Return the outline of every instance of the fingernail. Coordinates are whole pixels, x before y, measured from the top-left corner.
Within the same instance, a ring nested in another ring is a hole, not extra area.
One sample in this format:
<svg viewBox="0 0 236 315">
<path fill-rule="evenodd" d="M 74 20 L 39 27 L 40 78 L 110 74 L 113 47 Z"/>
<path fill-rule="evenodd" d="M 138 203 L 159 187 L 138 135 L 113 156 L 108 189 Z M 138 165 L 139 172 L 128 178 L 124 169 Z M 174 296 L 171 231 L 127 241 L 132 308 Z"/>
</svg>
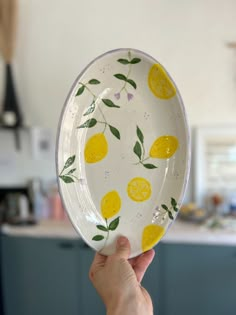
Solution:
<svg viewBox="0 0 236 315">
<path fill-rule="evenodd" d="M 125 246 L 126 245 L 128 240 L 127 239 L 127 238 L 122 236 L 121 238 L 120 236 L 117 242 L 119 246 Z"/>
</svg>

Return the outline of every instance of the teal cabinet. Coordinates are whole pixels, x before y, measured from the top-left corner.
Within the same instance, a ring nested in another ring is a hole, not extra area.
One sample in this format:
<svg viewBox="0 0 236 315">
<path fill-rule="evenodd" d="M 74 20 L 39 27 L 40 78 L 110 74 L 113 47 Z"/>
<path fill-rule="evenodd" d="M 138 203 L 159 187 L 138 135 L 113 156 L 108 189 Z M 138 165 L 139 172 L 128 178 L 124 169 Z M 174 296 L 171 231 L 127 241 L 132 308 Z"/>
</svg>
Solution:
<svg viewBox="0 0 236 315">
<path fill-rule="evenodd" d="M 236 247 L 226 246 L 191 245 L 177 244 L 164 244 L 162 250 L 162 269 L 161 288 L 163 291 L 160 313 L 162 315 L 236 315 Z"/>
<path fill-rule="evenodd" d="M 4 235 L 2 238 L 2 268 L 5 311 L 6 315 L 63 315 L 67 314 L 72 315 L 92 315 L 90 314 L 102 315 L 107 314 L 104 305 L 90 281 L 88 277 L 89 270 L 95 253 L 86 245 L 82 241 L 74 240 L 43 238 L 14 237 Z M 154 260 L 143 280 L 143 285 L 149 292 L 152 298 L 155 310 L 159 308 L 159 262 L 161 255 L 159 250 Z"/>
<path fill-rule="evenodd" d="M 76 240 L 23 238 L 2 236 L 2 264 L 4 304 L 6 315 L 63 315 L 67 314 L 72 315 L 84 315 L 91 314 L 92 310 L 97 314 L 105 314 L 104 307 L 99 297 L 89 283 L 88 273 L 91 261 L 93 255 L 90 249 L 86 248 L 81 242 Z"/>
<path fill-rule="evenodd" d="M 154 310 L 154 315 L 163 314 L 159 312 L 162 307 L 162 294 L 163 292 L 159 289 L 161 288 L 162 266 L 162 258 L 163 246 L 159 243 L 155 248 L 155 255 L 154 259 L 152 263 L 149 267 L 144 277 L 142 282 L 142 286 L 148 291 L 152 299 Z"/>
<path fill-rule="evenodd" d="M 2 240 L 2 263 L 1 261 L 5 315 L 68 315 L 106 315 L 105 307 L 88 277 L 89 269 L 95 253 L 81 241 L 74 240 L 43 238 L 14 237 L 3 235 Z M 169 244 L 161 242 L 155 249 L 156 255 L 143 280 L 142 284 L 150 294 L 153 302 L 155 315 L 236 315 L 236 247 L 176 244 Z"/>
</svg>

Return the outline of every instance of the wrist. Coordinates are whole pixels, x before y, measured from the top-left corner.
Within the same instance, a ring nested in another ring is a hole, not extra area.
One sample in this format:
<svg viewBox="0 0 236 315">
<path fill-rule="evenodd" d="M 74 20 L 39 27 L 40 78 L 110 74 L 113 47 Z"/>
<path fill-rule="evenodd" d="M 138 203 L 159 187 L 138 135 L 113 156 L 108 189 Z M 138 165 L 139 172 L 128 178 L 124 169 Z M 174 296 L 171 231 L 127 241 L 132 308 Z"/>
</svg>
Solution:
<svg viewBox="0 0 236 315">
<path fill-rule="evenodd" d="M 148 308 L 145 299 L 142 298 L 144 297 L 133 296 L 135 297 L 130 297 L 126 299 L 122 298 L 121 298 L 115 302 L 111 303 L 107 306 L 107 315 L 144 315 L 142 314 L 149 315 L 153 315 L 153 309 L 148 310 Z"/>
<path fill-rule="evenodd" d="M 107 308 L 107 315 L 143 315 L 143 314 L 136 305 L 129 301 L 130 302 L 124 303 L 126 304 L 119 303 L 115 305 L 111 305 L 113 306 Z"/>
</svg>

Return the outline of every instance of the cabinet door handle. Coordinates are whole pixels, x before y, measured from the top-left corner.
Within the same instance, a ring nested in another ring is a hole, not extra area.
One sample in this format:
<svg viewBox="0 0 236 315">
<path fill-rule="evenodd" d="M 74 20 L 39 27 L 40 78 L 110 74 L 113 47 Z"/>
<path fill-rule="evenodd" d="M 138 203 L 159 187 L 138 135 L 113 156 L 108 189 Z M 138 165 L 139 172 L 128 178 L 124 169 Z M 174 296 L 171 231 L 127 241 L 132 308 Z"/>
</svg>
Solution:
<svg viewBox="0 0 236 315">
<path fill-rule="evenodd" d="M 57 245 L 62 249 L 71 249 L 75 247 L 73 243 L 69 242 L 61 242 Z"/>
<path fill-rule="evenodd" d="M 88 248 L 90 248 L 85 242 L 81 242 L 83 243 L 80 243 L 80 248 L 90 249 Z"/>
</svg>

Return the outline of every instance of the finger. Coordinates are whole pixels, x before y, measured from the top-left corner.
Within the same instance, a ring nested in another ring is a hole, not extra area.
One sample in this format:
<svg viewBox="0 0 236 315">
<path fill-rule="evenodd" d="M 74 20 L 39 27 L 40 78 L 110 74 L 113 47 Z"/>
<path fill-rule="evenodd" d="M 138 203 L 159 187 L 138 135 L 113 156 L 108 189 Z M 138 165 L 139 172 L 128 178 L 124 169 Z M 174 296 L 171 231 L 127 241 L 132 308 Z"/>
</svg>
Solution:
<svg viewBox="0 0 236 315">
<path fill-rule="evenodd" d="M 129 259 L 129 262 L 132 267 L 134 267 L 136 263 L 138 257 L 134 257 L 134 258 Z"/>
<path fill-rule="evenodd" d="M 143 252 L 141 255 L 134 257 L 130 259 L 129 260 L 130 265 L 134 268 L 134 267 L 137 263 L 140 258 L 140 256 L 143 256 L 144 254 Z"/>
<path fill-rule="evenodd" d="M 92 263 L 92 267 L 96 267 L 95 268 L 99 267 L 103 267 L 105 263 L 107 257 L 97 252 L 94 257 L 94 259 Z"/>
<path fill-rule="evenodd" d="M 130 245 L 129 240 L 125 237 L 121 236 L 123 237 L 119 237 L 116 244 L 116 251 L 115 255 L 120 257 L 121 258 L 128 259 L 130 254 Z"/>
<path fill-rule="evenodd" d="M 130 259 L 129 260 L 130 265 L 133 267 L 137 264 L 137 261 L 141 258 L 139 257 L 144 255 L 144 253 L 143 253 L 138 256 L 134 257 Z"/>
<path fill-rule="evenodd" d="M 147 251 L 137 258 L 136 263 L 133 267 L 133 269 L 136 275 L 138 283 L 139 282 L 141 282 L 146 271 L 148 267 L 151 263 L 155 255 L 155 251 L 152 249 L 148 251 Z"/>
<path fill-rule="evenodd" d="M 136 265 L 137 261 L 138 260 L 140 256 L 135 256 L 137 257 L 134 257 L 130 259 L 129 260 L 130 265 L 133 267 Z"/>
<path fill-rule="evenodd" d="M 99 254 L 101 253 L 96 253 L 94 257 L 94 259 L 91 265 L 89 273 L 89 276 L 92 281 L 94 274 L 95 273 L 105 265 L 105 262 L 107 258 L 106 256 Z"/>
</svg>

